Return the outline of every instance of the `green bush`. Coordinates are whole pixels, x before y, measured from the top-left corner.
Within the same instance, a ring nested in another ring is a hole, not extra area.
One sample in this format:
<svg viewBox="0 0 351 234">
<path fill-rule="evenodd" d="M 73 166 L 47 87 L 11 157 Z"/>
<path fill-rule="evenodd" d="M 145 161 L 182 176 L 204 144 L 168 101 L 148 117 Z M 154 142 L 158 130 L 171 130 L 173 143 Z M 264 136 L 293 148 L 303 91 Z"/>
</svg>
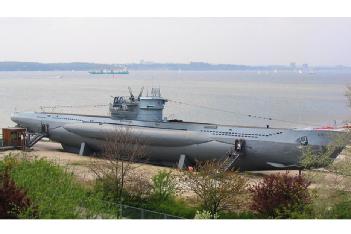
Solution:
<svg viewBox="0 0 351 234">
<path fill-rule="evenodd" d="M 163 171 L 159 171 L 156 175 L 152 177 L 152 191 L 151 195 L 153 199 L 161 201 L 165 201 L 171 199 L 175 194 L 177 190 L 177 186 L 174 175 L 173 175 L 171 171 L 161 170 Z"/>
<path fill-rule="evenodd" d="M 339 203 L 338 203 L 333 207 L 332 208 L 330 212 L 330 217 L 327 218 L 336 219 L 351 219 L 351 201 L 349 200 L 347 201 L 343 201 Z"/>
<path fill-rule="evenodd" d="M 214 219 L 218 219 L 218 215 L 216 213 L 214 217 L 212 217 L 211 213 L 209 211 L 203 210 L 201 211 L 196 211 L 196 213 L 194 219 L 209 219 L 213 218 Z"/>
<path fill-rule="evenodd" d="M 198 209 L 197 207 L 191 207 L 184 202 L 183 200 L 173 198 L 165 201 L 162 201 L 150 200 L 142 204 L 129 204 L 132 205 L 138 206 L 141 208 L 147 209 L 159 212 L 181 217 L 190 219 L 194 218 L 195 214 Z"/>
<path fill-rule="evenodd" d="M 168 214 L 185 218 L 193 218 L 195 214 L 196 209 L 187 205 L 184 201 L 176 198 L 175 195 L 177 189 L 175 179 L 171 172 L 161 171 L 152 178 L 152 185 L 148 184 L 148 181 L 140 179 L 138 176 L 132 177 L 132 181 L 127 180 L 123 192 L 123 204 L 131 206 Z M 106 178 L 101 179 L 96 181 L 96 184 L 94 188 L 94 193 L 99 195 L 104 200 L 112 202 L 115 204 L 119 204 L 118 196 L 113 192 L 115 191 L 113 181 Z"/>
<path fill-rule="evenodd" d="M 317 152 L 313 151 L 311 147 L 307 146 L 309 147 L 304 148 L 302 152 L 302 156 L 299 162 L 300 166 L 301 166 L 306 169 L 310 169 L 326 167 L 330 165 L 333 161 L 331 157 L 331 151 L 332 153 L 334 148 L 332 146 L 328 146 L 328 148 L 323 152 Z"/>
<path fill-rule="evenodd" d="M 120 208 L 118 203 L 116 203 L 104 200 L 102 194 L 100 193 L 96 193 L 93 191 L 88 191 L 86 195 L 86 196 L 82 202 L 82 207 L 83 211 L 80 215 L 80 218 L 89 218 L 96 219 L 96 218 L 113 219 L 120 218 L 119 214 Z"/>
<path fill-rule="evenodd" d="M 120 194 L 120 185 L 119 183 L 115 183 L 116 180 L 115 179 L 111 177 L 105 176 L 106 177 L 99 178 L 96 180 L 95 187 L 95 191 L 101 194 L 103 199 L 107 201 L 115 202 L 119 203 L 121 195 Z M 125 193 L 124 191 L 121 192 Z"/>
<path fill-rule="evenodd" d="M 32 160 L 26 159 L 17 160 L 12 157 L 7 157 L 1 164 L 0 168 L 4 168 L 5 165 L 11 165 L 11 169 L 10 174 L 16 185 L 26 190 L 33 203 L 33 205 L 37 210 L 38 217 L 43 219 L 50 218 L 77 218 L 81 212 L 80 205 L 85 195 L 83 188 L 76 183 L 72 174 L 67 172 L 61 167 L 49 161 L 41 159 L 36 159 Z M 28 213 L 24 213 L 22 217 L 29 218 Z"/>
</svg>

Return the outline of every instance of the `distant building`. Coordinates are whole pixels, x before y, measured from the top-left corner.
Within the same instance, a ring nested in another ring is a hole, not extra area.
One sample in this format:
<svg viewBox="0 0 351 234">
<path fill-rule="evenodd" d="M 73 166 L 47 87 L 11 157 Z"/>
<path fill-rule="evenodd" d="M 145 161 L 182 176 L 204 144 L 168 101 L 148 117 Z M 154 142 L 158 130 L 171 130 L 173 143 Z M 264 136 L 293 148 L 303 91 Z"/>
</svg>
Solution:
<svg viewBox="0 0 351 234">
<path fill-rule="evenodd" d="M 302 64 L 302 69 L 304 70 L 308 70 L 309 69 L 309 65 L 307 64 Z"/>
<path fill-rule="evenodd" d="M 155 62 L 151 61 L 146 61 L 142 59 L 141 61 L 140 59 L 140 64 L 148 65 L 155 64 Z"/>
<path fill-rule="evenodd" d="M 289 65 L 289 66 L 291 70 L 295 70 L 296 68 L 296 63 L 295 62 L 291 62 Z"/>
</svg>

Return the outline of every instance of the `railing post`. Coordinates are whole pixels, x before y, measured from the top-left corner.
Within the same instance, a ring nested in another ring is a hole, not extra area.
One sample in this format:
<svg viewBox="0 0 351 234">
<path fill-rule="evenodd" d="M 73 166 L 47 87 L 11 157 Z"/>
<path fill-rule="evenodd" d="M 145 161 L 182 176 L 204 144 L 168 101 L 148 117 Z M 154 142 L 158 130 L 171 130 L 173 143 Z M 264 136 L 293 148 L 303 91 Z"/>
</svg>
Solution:
<svg viewBox="0 0 351 234">
<path fill-rule="evenodd" d="M 141 219 L 144 219 L 144 209 L 141 209 Z"/>
<path fill-rule="evenodd" d="M 122 219 L 122 214 L 123 210 L 122 203 L 120 203 L 120 205 L 119 209 L 120 207 L 119 211 L 119 215 L 120 217 L 118 218 Z"/>
</svg>

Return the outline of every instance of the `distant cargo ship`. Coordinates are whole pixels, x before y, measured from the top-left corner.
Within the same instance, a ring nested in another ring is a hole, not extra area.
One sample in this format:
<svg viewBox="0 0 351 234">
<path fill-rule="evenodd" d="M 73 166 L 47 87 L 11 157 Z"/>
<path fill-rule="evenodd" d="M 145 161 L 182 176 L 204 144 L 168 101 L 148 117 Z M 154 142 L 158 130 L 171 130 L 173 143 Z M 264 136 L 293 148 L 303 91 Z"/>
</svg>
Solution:
<svg viewBox="0 0 351 234">
<path fill-rule="evenodd" d="M 99 70 L 89 71 L 90 74 L 98 75 L 107 74 L 129 74 L 129 72 L 126 66 L 125 67 L 118 69 L 103 69 Z"/>
</svg>

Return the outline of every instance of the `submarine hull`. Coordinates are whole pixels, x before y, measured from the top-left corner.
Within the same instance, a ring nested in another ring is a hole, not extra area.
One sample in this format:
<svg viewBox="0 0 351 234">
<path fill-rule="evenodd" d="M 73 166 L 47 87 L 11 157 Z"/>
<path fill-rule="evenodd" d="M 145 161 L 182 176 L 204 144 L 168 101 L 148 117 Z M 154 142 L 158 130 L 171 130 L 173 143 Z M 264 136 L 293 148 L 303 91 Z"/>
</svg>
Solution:
<svg viewBox="0 0 351 234">
<path fill-rule="evenodd" d="M 32 132 L 42 132 L 44 125 L 48 131 L 47 135 L 51 140 L 61 143 L 64 149 L 70 152 L 79 153 L 83 142 L 89 152 L 101 152 L 104 142 L 120 128 L 128 128 L 133 136 L 140 138 L 145 146 L 146 156 L 149 162 L 171 166 L 175 166 L 178 162 L 181 155 L 185 155 L 191 163 L 204 160 L 218 160 L 225 159 L 234 146 L 236 140 L 241 140 L 245 142 L 245 146 L 242 150 L 241 155 L 235 166 L 243 170 L 263 170 L 296 168 L 302 155 L 302 149 L 308 146 L 320 151 L 324 149 L 332 140 L 334 136 L 341 133 L 326 131 L 246 127 L 185 122 L 177 123 L 115 120 L 105 116 L 90 116 L 67 114 L 26 112 L 28 113 L 16 113 L 12 114 L 12 120 Z M 309 140 L 305 143 L 300 139 Z"/>
</svg>

